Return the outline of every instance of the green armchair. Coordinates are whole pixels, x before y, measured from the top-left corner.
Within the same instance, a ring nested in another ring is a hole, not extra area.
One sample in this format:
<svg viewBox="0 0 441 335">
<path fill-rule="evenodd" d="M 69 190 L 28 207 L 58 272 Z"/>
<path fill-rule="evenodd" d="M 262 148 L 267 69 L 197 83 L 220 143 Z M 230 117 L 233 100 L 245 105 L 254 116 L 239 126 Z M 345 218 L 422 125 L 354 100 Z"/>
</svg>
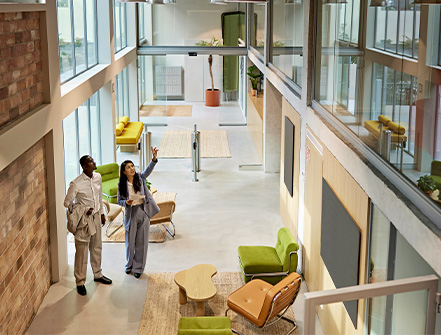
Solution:
<svg viewBox="0 0 441 335">
<path fill-rule="evenodd" d="M 239 262 L 244 281 L 246 283 L 253 279 L 259 278 L 271 284 L 275 285 L 286 276 L 291 273 L 296 271 L 298 259 L 297 253 L 299 246 L 287 227 L 282 227 L 278 232 L 277 242 L 275 247 L 267 246 L 239 246 L 238 250 Z"/>
<path fill-rule="evenodd" d="M 208 335 L 210 334 L 215 335 L 229 335 L 234 333 L 232 332 L 238 333 L 231 330 L 231 321 L 229 317 L 214 317 L 207 316 L 203 317 L 181 317 L 179 321 L 177 335 Z"/>
<path fill-rule="evenodd" d="M 117 204 L 117 194 L 119 178 L 119 165 L 116 163 L 104 164 L 106 165 L 97 166 L 96 172 L 102 176 L 103 199 L 109 201 L 107 202 Z"/>
<path fill-rule="evenodd" d="M 437 190 L 438 188 L 441 192 L 441 161 L 434 160 L 431 164 L 431 172 L 430 176 L 434 181 L 437 186 Z"/>
</svg>

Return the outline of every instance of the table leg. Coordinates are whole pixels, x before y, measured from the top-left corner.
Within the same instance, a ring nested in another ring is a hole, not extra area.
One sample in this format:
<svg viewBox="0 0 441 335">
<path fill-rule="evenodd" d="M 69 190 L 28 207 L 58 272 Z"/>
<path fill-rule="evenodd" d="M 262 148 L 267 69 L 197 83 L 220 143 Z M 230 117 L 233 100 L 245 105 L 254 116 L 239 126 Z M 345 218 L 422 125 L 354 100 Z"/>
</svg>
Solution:
<svg viewBox="0 0 441 335">
<path fill-rule="evenodd" d="M 181 288 L 179 288 L 179 303 L 182 305 L 187 303 L 187 298 L 185 290 L 184 290 Z"/>
<path fill-rule="evenodd" d="M 196 302 L 196 316 L 205 316 L 205 301 L 200 301 L 202 302 Z"/>
</svg>

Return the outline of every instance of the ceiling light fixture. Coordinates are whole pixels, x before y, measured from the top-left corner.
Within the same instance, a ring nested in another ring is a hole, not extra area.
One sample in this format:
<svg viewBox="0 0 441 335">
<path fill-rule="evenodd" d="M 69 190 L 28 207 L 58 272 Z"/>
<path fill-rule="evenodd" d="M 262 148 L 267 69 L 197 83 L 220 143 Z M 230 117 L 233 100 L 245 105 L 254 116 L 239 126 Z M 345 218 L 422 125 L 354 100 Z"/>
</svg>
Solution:
<svg viewBox="0 0 441 335">
<path fill-rule="evenodd" d="M 221 5 L 227 5 L 224 0 L 210 0 L 211 5 L 212 4 Z"/>
<path fill-rule="evenodd" d="M 426 5 L 430 5 L 434 4 L 437 5 L 441 4 L 441 0 L 415 0 L 412 2 L 411 0 L 411 4 L 414 3 L 412 4 Z"/>
<path fill-rule="evenodd" d="M 393 5 L 393 1 L 391 0 L 371 0 L 370 5 L 370 7 L 389 7 Z"/>
<path fill-rule="evenodd" d="M 345 0 L 323 0 L 322 5 L 326 5 L 343 4 L 347 4 L 347 1 Z"/>
<path fill-rule="evenodd" d="M 263 3 L 263 4 L 267 2 L 269 0 L 225 0 L 223 1 L 229 3 L 227 2 L 242 3 Z"/>
</svg>

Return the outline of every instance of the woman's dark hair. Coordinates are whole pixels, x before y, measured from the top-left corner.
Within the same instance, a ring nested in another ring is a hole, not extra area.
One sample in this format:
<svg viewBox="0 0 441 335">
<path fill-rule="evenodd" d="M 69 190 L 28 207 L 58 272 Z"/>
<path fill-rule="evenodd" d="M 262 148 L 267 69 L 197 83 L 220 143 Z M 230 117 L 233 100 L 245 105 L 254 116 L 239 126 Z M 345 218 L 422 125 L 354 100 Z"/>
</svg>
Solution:
<svg viewBox="0 0 441 335">
<path fill-rule="evenodd" d="M 120 171 L 120 175 L 119 179 L 118 188 L 120 196 L 127 197 L 129 196 L 127 186 L 127 182 L 128 180 L 126 174 L 124 173 L 126 165 L 130 163 L 134 163 L 130 160 L 126 160 L 121 164 Z M 141 184 L 140 180 L 139 175 L 136 171 L 134 177 L 133 181 L 133 185 L 135 192 L 139 192 L 141 188 Z"/>
</svg>

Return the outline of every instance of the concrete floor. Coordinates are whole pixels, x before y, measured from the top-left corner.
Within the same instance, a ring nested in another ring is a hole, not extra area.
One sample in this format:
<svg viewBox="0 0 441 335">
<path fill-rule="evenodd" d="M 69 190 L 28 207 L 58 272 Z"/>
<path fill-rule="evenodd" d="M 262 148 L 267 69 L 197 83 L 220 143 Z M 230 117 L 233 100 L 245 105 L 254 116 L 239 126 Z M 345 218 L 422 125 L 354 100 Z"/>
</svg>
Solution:
<svg viewBox="0 0 441 335">
<path fill-rule="evenodd" d="M 104 274 L 114 280 L 111 286 L 96 284 L 89 265 L 86 286 L 88 294 L 84 297 L 77 295 L 73 273 L 74 243 L 68 243 L 69 265 L 60 281 L 51 287 L 28 330 L 27 334 L 137 334 L 150 274 L 158 272 L 176 272 L 201 263 L 209 263 L 215 265 L 219 271 L 239 271 L 236 248 L 240 245 L 274 245 L 278 229 L 282 226 L 279 210 L 279 174 L 267 174 L 261 171 L 239 171 L 239 164 L 258 164 L 258 157 L 251 140 L 246 126 L 235 126 L 219 127 L 219 122 L 240 123 L 244 120 L 236 103 L 229 102 L 218 108 L 208 108 L 201 103 L 193 104 L 193 117 L 168 118 L 168 127 L 150 127 L 153 145 L 158 146 L 164 129 L 193 129 L 195 122 L 199 129 L 227 129 L 232 158 L 201 159 L 201 170 L 198 183 L 192 182 L 191 159 L 161 159 L 149 179 L 160 192 L 177 192 L 174 220 L 177 234 L 173 241 L 168 236 L 164 243 L 150 244 L 145 274 L 139 280 L 124 272 L 125 254 L 124 243 L 103 243 L 102 269 Z M 303 321 L 303 293 L 294 303 L 294 311 L 301 333 Z M 118 153 L 118 163 L 129 158 L 138 164 L 138 156 L 128 153 Z M 152 119 L 140 118 L 144 123 L 151 123 Z M 302 293 L 308 288 L 303 283 Z"/>
</svg>

